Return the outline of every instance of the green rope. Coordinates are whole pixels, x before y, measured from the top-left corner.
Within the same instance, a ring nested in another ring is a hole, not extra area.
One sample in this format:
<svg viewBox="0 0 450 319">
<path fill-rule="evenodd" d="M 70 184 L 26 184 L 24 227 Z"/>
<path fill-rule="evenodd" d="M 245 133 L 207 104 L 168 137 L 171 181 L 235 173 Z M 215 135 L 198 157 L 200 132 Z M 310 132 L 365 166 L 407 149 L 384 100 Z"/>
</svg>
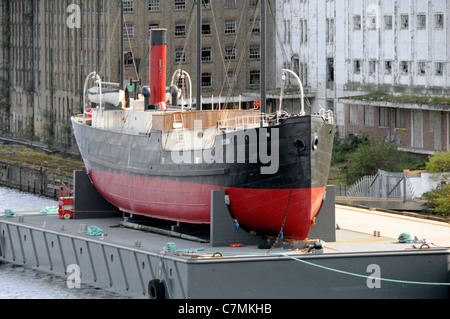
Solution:
<svg viewBox="0 0 450 319">
<path fill-rule="evenodd" d="M 5 209 L 5 216 L 8 217 L 14 217 L 15 215 L 16 214 L 12 211 L 7 209 L 6 211 Z"/>
<path fill-rule="evenodd" d="M 401 233 L 398 238 L 398 241 L 401 243 L 412 243 L 413 241 L 412 236 L 408 233 Z"/>
<path fill-rule="evenodd" d="M 425 282 L 411 281 L 399 280 L 383 278 L 363 275 L 340 270 L 331 268 L 329 267 L 319 265 L 302 260 L 294 257 L 283 254 L 277 254 L 300 262 L 301 262 L 308 265 L 343 274 L 369 279 L 391 282 L 398 283 L 412 284 L 419 285 L 433 285 L 446 286 L 450 286 L 450 283 L 435 283 Z"/>
<path fill-rule="evenodd" d="M 367 279 L 377 280 L 390 282 L 407 284 L 424 285 L 450 286 L 450 283 L 438 283 L 426 282 L 410 281 L 390 279 L 377 277 L 358 274 L 336 269 L 316 264 L 291 256 L 281 253 L 268 253 L 264 254 L 258 253 L 245 253 L 247 252 L 239 253 L 234 252 L 232 253 L 222 253 L 222 255 L 228 254 L 233 255 L 249 255 L 268 256 L 266 255 L 275 256 L 281 256 L 303 263 L 315 267 L 321 268 L 330 271 L 352 276 L 359 277 Z"/>
<path fill-rule="evenodd" d="M 102 229 L 96 226 L 89 226 L 88 228 L 87 235 L 94 236 L 101 236 L 102 234 Z"/>
</svg>

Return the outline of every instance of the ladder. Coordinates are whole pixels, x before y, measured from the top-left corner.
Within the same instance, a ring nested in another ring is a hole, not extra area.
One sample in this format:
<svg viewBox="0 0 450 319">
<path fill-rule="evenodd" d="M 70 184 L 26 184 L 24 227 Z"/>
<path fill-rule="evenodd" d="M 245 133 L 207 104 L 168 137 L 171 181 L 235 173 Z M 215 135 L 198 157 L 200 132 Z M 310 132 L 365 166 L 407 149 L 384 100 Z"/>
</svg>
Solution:
<svg viewBox="0 0 450 319">
<path fill-rule="evenodd" d="M 176 135 L 178 144 L 181 149 L 185 149 L 185 133 L 183 127 L 183 119 L 182 114 L 181 112 L 177 112 L 173 114 L 173 129 Z"/>
</svg>

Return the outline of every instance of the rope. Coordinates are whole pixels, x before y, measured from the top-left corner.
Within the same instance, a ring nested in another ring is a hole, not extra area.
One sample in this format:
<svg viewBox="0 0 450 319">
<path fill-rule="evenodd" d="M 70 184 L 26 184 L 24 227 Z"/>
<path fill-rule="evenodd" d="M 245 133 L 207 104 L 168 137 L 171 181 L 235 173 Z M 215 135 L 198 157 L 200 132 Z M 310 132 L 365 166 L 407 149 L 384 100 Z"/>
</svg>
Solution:
<svg viewBox="0 0 450 319">
<path fill-rule="evenodd" d="M 96 226 L 89 226 L 88 228 L 87 235 L 94 236 L 101 236 L 102 234 L 102 229 Z"/>
<path fill-rule="evenodd" d="M 222 253 L 223 255 L 227 254 L 234 255 L 246 255 L 269 256 L 280 256 L 288 258 L 293 260 L 299 262 L 315 267 L 330 271 L 352 276 L 368 279 L 375 280 L 397 283 L 406 284 L 420 285 L 441 286 L 450 286 L 450 283 L 440 283 L 428 282 L 412 281 L 391 279 L 371 276 L 363 275 L 346 271 L 341 270 L 328 267 L 312 263 L 286 254 L 280 253 L 266 253 L 266 254 L 246 252 L 240 253 L 232 252 L 234 253 Z M 207 254 L 213 254 L 211 253 L 204 253 Z"/>
<path fill-rule="evenodd" d="M 378 277 L 364 275 L 353 273 L 332 268 L 316 264 L 309 262 L 284 254 L 275 254 L 273 255 L 278 255 L 286 257 L 296 261 L 301 262 L 308 265 L 324 269 L 330 271 L 362 278 L 369 279 L 384 281 L 390 282 L 407 284 L 422 285 L 433 285 L 446 286 L 450 286 L 450 283 L 438 283 L 426 282 L 412 281 L 400 280 L 390 279 Z"/>
</svg>

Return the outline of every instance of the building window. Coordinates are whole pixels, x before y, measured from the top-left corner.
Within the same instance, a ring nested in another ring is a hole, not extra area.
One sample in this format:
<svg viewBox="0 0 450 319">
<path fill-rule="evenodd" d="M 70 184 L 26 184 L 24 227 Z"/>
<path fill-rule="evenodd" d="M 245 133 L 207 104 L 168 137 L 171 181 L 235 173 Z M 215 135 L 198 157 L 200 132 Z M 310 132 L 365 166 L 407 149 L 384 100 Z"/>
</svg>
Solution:
<svg viewBox="0 0 450 319">
<path fill-rule="evenodd" d="M 159 23 L 151 23 L 151 25 L 150 23 L 148 27 L 149 33 L 148 37 L 149 36 L 150 38 L 150 31 L 153 29 L 158 29 L 159 27 Z"/>
<path fill-rule="evenodd" d="M 326 30 L 326 42 L 329 43 L 333 43 L 334 41 L 334 28 L 335 30 L 334 23 L 334 19 L 326 19 L 326 25 L 327 23 Z"/>
<path fill-rule="evenodd" d="M 225 8 L 236 8 L 236 0 L 225 0 Z"/>
<path fill-rule="evenodd" d="M 349 108 L 349 124 L 352 125 L 358 125 L 358 112 L 359 106 L 357 105 L 350 105 Z"/>
<path fill-rule="evenodd" d="M 370 75 L 372 75 L 376 74 L 377 64 L 377 62 L 375 61 L 369 61 L 369 71 Z"/>
<path fill-rule="evenodd" d="M 372 106 L 367 105 L 365 106 L 364 107 L 364 125 L 369 127 L 373 127 L 374 125 L 374 107 Z"/>
<path fill-rule="evenodd" d="M 390 108 L 380 107 L 379 110 L 379 126 L 382 127 L 389 127 L 390 125 Z"/>
<path fill-rule="evenodd" d="M 354 30 L 361 30 L 361 16 L 359 15 L 355 15 L 353 18 Z"/>
<path fill-rule="evenodd" d="M 334 82 L 334 76 L 335 78 L 334 69 L 334 58 L 327 58 L 327 82 Z"/>
<path fill-rule="evenodd" d="M 236 58 L 236 49 L 234 45 L 229 45 L 225 47 L 225 54 L 224 58 L 226 61 L 235 60 Z"/>
<path fill-rule="evenodd" d="M 249 84 L 252 86 L 259 85 L 260 83 L 260 70 L 254 70 L 250 71 L 250 79 Z"/>
<path fill-rule="evenodd" d="M 435 14 L 435 28 L 438 29 L 443 29 L 444 25 L 444 15 L 442 14 Z"/>
<path fill-rule="evenodd" d="M 123 11 L 126 13 L 134 12 L 134 0 L 123 0 Z"/>
<path fill-rule="evenodd" d="M 409 15 L 405 14 L 402 14 L 401 17 L 401 29 L 409 29 Z"/>
<path fill-rule="evenodd" d="M 226 19 L 225 22 L 225 34 L 235 34 L 236 30 L 236 20 L 234 19 Z"/>
<path fill-rule="evenodd" d="M 134 39 L 134 25 L 132 24 L 125 24 L 124 29 L 123 35 L 124 39 Z"/>
<path fill-rule="evenodd" d="M 149 11 L 159 11 L 160 9 L 160 0 L 149 0 Z"/>
<path fill-rule="evenodd" d="M 354 73 L 356 74 L 360 74 L 361 70 L 361 65 L 360 60 L 355 60 L 354 63 Z"/>
<path fill-rule="evenodd" d="M 299 75 L 301 80 L 303 84 L 303 86 L 307 86 L 308 84 L 308 63 L 300 63 L 300 73 Z"/>
<path fill-rule="evenodd" d="M 418 22 L 418 29 L 426 29 L 426 15 L 424 14 L 420 14 L 417 16 Z"/>
<path fill-rule="evenodd" d="M 233 88 L 237 87 L 237 79 L 234 71 L 228 71 L 227 74 L 226 80 L 226 84 L 225 84 L 227 88 Z"/>
<path fill-rule="evenodd" d="M 186 61 L 186 53 L 183 48 L 176 48 L 175 51 L 175 62 L 178 63 L 185 63 Z"/>
<path fill-rule="evenodd" d="M 422 76 L 426 74 L 426 63 L 424 62 L 418 62 L 418 75 L 422 75 Z"/>
<path fill-rule="evenodd" d="M 212 81 L 211 72 L 203 72 L 201 81 L 202 79 L 201 87 L 204 88 L 208 88 L 212 86 Z"/>
<path fill-rule="evenodd" d="M 440 62 L 436 62 L 435 65 L 435 75 L 438 76 L 443 76 L 444 70 L 444 63 Z"/>
<path fill-rule="evenodd" d="M 396 112 L 395 127 L 405 129 L 406 127 L 406 113 L 405 109 L 396 108 Z"/>
<path fill-rule="evenodd" d="M 385 64 L 385 74 L 389 74 L 388 75 L 392 74 L 392 61 L 386 61 Z"/>
<path fill-rule="evenodd" d="M 210 9 L 211 7 L 211 0 L 202 0 L 202 7 L 205 9 Z"/>
<path fill-rule="evenodd" d="M 377 26 L 377 16 L 375 15 L 370 15 L 367 19 L 367 23 L 369 31 L 370 30 L 375 30 Z"/>
<path fill-rule="evenodd" d="M 401 61 L 400 64 L 400 69 L 401 73 L 405 75 L 408 74 L 409 74 L 409 62 L 407 61 Z"/>
<path fill-rule="evenodd" d="M 385 30 L 392 30 L 393 23 L 392 22 L 392 16 L 385 16 L 384 19 L 384 26 Z"/>
<path fill-rule="evenodd" d="M 128 52 L 124 52 L 124 66 L 132 66 L 134 62 L 133 52 L 127 51 Z"/>
<path fill-rule="evenodd" d="M 184 0 L 175 0 L 175 10 L 185 10 L 186 8 L 186 1 Z"/>
<path fill-rule="evenodd" d="M 211 62 L 212 60 L 211 47 L 203 47 L 202 50 L 202 56 L 201 58 L 202 62 Z"/>
<path fill-rule="evenodd" d="M 260 33 L 261 26 L 260 19 L 261 18 L 254 18 L 256 19 L 251 19 L 250 21 L 252 32 L 253 33 Z"/>
<path fill-rule="evenodd" d="M 186 34 L 186 26 L 185 22 L 177 22 L 175 25 L 175 37 L 184 37 Z"/>
<path fill-rule="evenodd" d="M 260 44 L 254 44 L 250 45 L 250 53 L 249 58 L 253 60 L 258 59 L 260 59 Z"/>
<path fill-rule="evenodd" d="M 291 20 L 284 20 L 284 43 L 290 43 L 291 41 Z"/>
<path fill-rule="evenodd" d="M 308 31 L 307 20 L 305 19 L 300 19 L 300 41 L 301 43 L 306 42 L 307 42 L 308 38 Z"/>
<path fill-rule="evenodd" d="M 202 23 L 202 35 L 210 35 L 212 34 L 211 23 L 209 20 L 203 20 Z"/>
</svg>

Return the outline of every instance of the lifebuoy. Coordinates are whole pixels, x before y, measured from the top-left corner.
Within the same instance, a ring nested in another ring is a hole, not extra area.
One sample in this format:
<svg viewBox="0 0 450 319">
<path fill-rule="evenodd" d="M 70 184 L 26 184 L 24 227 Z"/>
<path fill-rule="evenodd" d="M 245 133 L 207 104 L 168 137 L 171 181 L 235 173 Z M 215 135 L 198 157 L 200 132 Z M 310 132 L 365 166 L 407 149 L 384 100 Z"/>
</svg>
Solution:
<svg viewBox="0 0 450 319">
<path fill-rule="evenodd" d="M 148 290 L 149 298 L 152 299 L 165 299 L 165 289 L 164 285 L 162 281 L 157 279 L 152 279 L 148 284 Z"/>
</svg>

